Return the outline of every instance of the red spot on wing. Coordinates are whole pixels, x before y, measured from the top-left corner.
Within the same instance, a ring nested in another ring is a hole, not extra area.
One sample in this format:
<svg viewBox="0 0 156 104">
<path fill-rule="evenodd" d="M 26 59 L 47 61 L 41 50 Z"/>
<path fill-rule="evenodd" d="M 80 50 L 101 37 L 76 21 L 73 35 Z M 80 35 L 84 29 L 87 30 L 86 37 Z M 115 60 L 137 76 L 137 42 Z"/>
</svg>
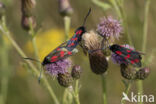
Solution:
<svg viewBox="0 0 156 104">
<path fill-rule="evenodd" d="M 51 61 L 52 62 L 58 61 L 57 60 L 58 56 L 52 56 Z"/>
<path fill-rule="evenodd" d="M 124 58 L 126 59 L 130 58 L 130 54 L 129 54 Z"/>
<path fill-rule="evenodd" d="M 59 48 L 55 49 L 58 51 L 61 49 Z"/>
<path fill-rule="evenodd" d="M 128 54 L 130 52 L 132 51 L 127 49 Z"/>
<path fill-rule="evenodd" d="M 133 60 L 137 63 L 140 61 L 137 59 Z"/>
<path fill-rule="evenodd" d="M 74 46 L 76 44 L 72 43 L 71 42 L 70 46 Z"/>
<path fill-rule="evenodd" d="M 64 57 L 64 53 L 66 52 L 62 51 L 60 53 L 60 57 Z"/>
<path fill-rule="evenodd" d="M 123 53 L 120 51 L 116 51 L 116 55 L 117 54 L 121 55 Z"/>
<path fill-rule="evenodd" d="M 68 55 L 71 55 L 73 53 L 70 51 L 68 51 Z"/>
<path fill-rule="evenodd" d="M 78 30 L 76 33 L 76 35 L 83 33 L 82 32 L 82 30 Z"/>
<path fill-rule="evenodd" d="M 131 62 L 131 64 L 134 64 L 135 63 L 132 59 Z"/>
</svg>

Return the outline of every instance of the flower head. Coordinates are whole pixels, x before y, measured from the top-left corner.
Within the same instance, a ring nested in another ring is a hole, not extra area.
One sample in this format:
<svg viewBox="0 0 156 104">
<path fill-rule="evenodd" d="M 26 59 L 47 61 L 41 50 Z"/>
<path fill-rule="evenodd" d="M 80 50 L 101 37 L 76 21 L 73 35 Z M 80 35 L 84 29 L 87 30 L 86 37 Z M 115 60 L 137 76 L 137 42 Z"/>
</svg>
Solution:
<svg viewBox="0 0 156 104">
<path fill-rule="evenodd" d="M 99 34 L 100 35 L 105 38 L 107 39 L 113 37 L 118 39 L 120 35 L 120 33 L 122 30 L 122 28 L 120 22 L 118 20 L 114 19 L 110 16 L 109 17 L 105 18 L 107 17 L 102 18 L 100 23 L 99 23 L 97 27 L 97 31 Z"/>
<path fill-rule="evenodd" d="M 113 53 L 112 53 L 111 57 L 112 61 L 116 64 L 120 64 L 124 63 L 125 64 L 129 64 L 125 62 L 125 58 L 124 60 L 120 55 Z M 124 44 L 126 45 L 122 45 L 123 47 L 134 50 L 134 48 L 133 47 L 128 45 L 129 44 Z"/>
<path fill-rule="evenodd" d="M 68 68 L 71 67 L 71 61 L 68 59 L 62 59 L 64 60 L 60 60 L 55 63 L 47 64 L 45 65 L 45 69 L 47 73 L 51 74 L 52 76 L 56 76 L 57 78 L 58 74 L 63 74 L 68 72 Z"/>
</svg>

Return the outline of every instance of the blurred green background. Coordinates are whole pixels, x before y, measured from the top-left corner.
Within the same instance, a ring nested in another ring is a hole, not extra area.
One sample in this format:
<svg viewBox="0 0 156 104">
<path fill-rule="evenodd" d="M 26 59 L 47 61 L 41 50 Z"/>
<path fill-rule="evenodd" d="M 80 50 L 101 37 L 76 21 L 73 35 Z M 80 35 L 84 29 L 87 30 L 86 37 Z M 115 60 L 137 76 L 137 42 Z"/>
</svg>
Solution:
<svg viewBox="0 0 156 104">
<path fill-rule="evenodd" d="M 11 48 L 9 51 L 9 66 L 10 64 L 9 73 L 10 75 L 8 85 L 8 92 L 7 97 L 6 104 L 53 104 L 53 101 L 50 96 L 48 92 L 38 83 L 37 79 L 32 76 L 28 71 L 22 68 L 22 64 L 23 60 L 19 56 L 15 49 Z M 64 30 L 63 19 L 59 14 L 58 5 L 58 0 L 36 0 L 37 6 L 35 9 L 34 14 L 36 17 L 37 25 L 42 27 L 42 29 L 38 36 L 38 41 L 37 39 L 39 49 L 43 51 L 39 54 L 44 55 L 40 58 L 42 59 L 47 51 L 44 49 L 51 50 L 61 41 L 63 41 L 64 33 L 63 28 Z M 79 47 L 80 52 L 75 56 L 73 58 L 75 64 L 79 64 L 83 69 L 83 73 L 80 80 L 81 87 L 80 92 L 80 100 L 81 104 L 102 104 L 102 98 L 101 77 L 92 73 L 89 66 L 88 57 L 84 55 Z M 72 8 L 75 10 L 71 18 L 71 30 L 70 37 L 72 34 L 74 29 L 75 29 L 81 25 L 85 15 L 90 7 L 92 8 L 92 12 L 88 19 L 86 24 L 87 30 L 96 29 L 97 24 L 99 23 L 99 19 L 104 16 L 113 16 L 117 18 L 115 11 L 111 9 L 106 11 L 104 11 L 100 8 L 94 5 L 91 0 L 70 0 Z M 7 24 L 15 39 L 26 53 L 28 56 L 33 57 L 31 47 L 29 47 L 29 37 L 26 31 L 23 30 L 21 26 L 21 0 L 2 0 L 6 5 L 6 12 Z M 142 40 L 142 35 L 144 12 L 144 6 L 145 0 L 125 0 L 125 9 L 128 21 L 128 30 L 133 39 L 134 45 L 137 50 L 141 50 Z M 121 100 L 122 96 L 122 92 L 124 91 L 124 86 L 122 82 L 122 78 L 120 74 L 120 68 L 116 65 L 109 61 L 109 66 L 107 80 L 107 84 L 108 100 L 109 104 L 119 104 Z M 147 57 L 150 55 L 152 50 L 156 48 L 155 35 L 156 31 L 155 26 L 156 28 L 156 5 L 155 7 L 156 1 L 152 0 L 151 1 L 149 16 L 148 38 L 147 51 L 145 55 Z M 148 95 L 152 94 L 156 96 L 156 84 L 154 80 L 156 79 L 156 63 L 155 65 L 156 57 L 149 66 L 151 70 L 150 76 L 144 80 L 144 93 Z M 48 78 L 55 92 L 60 100 L 62 99 L 62 94 L 65 88 L 60 87 L 56 81 L 49 77 Z M 132 86 L 131 91 L 136 92 L 136 87 L 135 82 Z M 121 44 L 127 42 L 122 37 L 122 42 L 116 42 Z M 43 35 L 51 35 L 51 39 L 47 37 Z M 39 44 L 41 41 L 46 44 Z M 58 41 L 57 43 L 55 37 L 57 37 Z M 52 44 L 54 42 L 55 46 Z M 46 42 L 50 42 L 47 44 Z"/>
</svg>

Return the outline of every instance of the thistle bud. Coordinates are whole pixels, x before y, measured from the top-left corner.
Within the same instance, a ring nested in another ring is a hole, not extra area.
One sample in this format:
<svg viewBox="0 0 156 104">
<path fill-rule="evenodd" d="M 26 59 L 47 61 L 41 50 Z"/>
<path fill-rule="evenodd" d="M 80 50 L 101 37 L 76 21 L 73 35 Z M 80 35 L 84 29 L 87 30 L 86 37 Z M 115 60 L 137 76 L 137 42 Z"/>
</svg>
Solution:
<svg viewBox="0 0 156 104">
<path fill-rule="evenodd" d="M 70 5 L 69 0 L 61 0 L 57 1 L 59 2 L 59 11 L 62 16 L 69 16 L 73 13 L 73 9 L 72 8 Z"/>
<path fill-rule="evenodd" d="M 22 15 L 23 15 L 27 17 L 33 16 L 32 15 L 32 11 L 36 4 L 35 0 L 23 0 L 21 1 L 21 5 Z"/>
<path fill-rule="evenodd" d="M 149 73 L 150 73 L 150 69 L 146 67 L 144 68 L 143 68 L 138 71 L 137 70 L 136 76 L 137 74 L 137 79 L 143 80 L 148 77 Z"/>
<path fill-rule="evenodd" d="M 108 63 L 106 59 L 106 58 L 101 50 L 94 52 L 89 54 L 89 56 L 90 66 L 92 71 L 97 74 L 102 74 L 106 72 L 108 67 Z"/>
<path fill-rule="evenodd" d="M 70 74 L 68 73 L 64 73 L 66 74 L 58 74 L 58 75 L 57 79 L 59 84 L 64 87 L 70 87 L 68 86 L 72 85 L 73 80 Z"/>
<path fill-rule="evenodd" d="M 36 22 L 32 12 L 34 7 L 35 7 L 36 3 L 35 0 L 21 0 L 21 4 L 22 18 L 21 22 L 22 26 L 25 30 L 30 30 L 31 26 L 33 29 L 36 27 Z"/>
<path fill-rule="evenodd" d="M 74 65 L 76 66 L 73 66 L 71 74 L 74 79 L 80 79 L 80 78 L 82 71 L 81 67 L 78 65 Z"/>
<path fill-rule="evenodd" d="M 122 77 L 126 78 L 124 79 L 132 80 L 136 79 L 136 69 L 131 66 L 132 65 L 120 64 L 120 68 Z"/>
<path fill-rule="evenodd" d="M 5 11 L 5 5 L 4 4 L 0 2 L 0 20 L 3 15 L 4 15 Z"/>
<path fill-rule="evenodd" d="M 34 17 L 32 16 L 30 17 L 22 16 L 22 19 L 21 24 L 23 28 L 24 29 L 26 30 L 30 30 L 31 23 L 32 24 L 32 28 L 35 28 L 36 26 L 36 22 Z"/>
</svg>

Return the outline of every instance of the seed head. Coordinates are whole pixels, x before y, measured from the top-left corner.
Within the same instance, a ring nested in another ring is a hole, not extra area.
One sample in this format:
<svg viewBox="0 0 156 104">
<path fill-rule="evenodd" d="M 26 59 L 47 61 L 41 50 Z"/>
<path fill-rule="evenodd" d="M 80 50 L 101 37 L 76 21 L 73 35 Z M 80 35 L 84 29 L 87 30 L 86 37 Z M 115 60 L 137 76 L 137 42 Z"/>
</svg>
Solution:
<svg viewBox="0 0 156 104">
<path fill-rule="evenodd" d="M 84 48 L 88 51 L 89 50 L 94 50 L 101 49 L 101 41 L 97 34 L 93 31 L 89 31 L 91 32 L 85 32 L 87 33 L 83 34 L 82 39 L 83 43 L 82 43 Z"/>
<path fill-rule="evenodd" d="M 92 71 L 97 74 L 103 74 L 105 71 L 106 73 L 106 71 L 108 67 L 108 63 L 105 56 L 104 55 L 102 51 L 103 50 L 98 50 L 102 48 L 101 43 L 101 41 L 97 34 L 93 31 L 89 31 L 91 32 L 85 33 L 82 37 L 83 45 L 87 51 L 92 51 L 88 53 L 89 55 L 90 66 Z"/>
<path fill-rule="evenodd" d="M 100 35 L 106 39 L 113 38 L 117 38 L 117 40 L 120 36 L 120 31 L 121 33 L 122 29 L 120 22 L 118 20 L 114 19 L 110 16 L 109 17 L 105 17 L 101 18 L 101 22 L 99 23 L 97 27 L 97 31 L 99 34 Z"/>
</svg>

